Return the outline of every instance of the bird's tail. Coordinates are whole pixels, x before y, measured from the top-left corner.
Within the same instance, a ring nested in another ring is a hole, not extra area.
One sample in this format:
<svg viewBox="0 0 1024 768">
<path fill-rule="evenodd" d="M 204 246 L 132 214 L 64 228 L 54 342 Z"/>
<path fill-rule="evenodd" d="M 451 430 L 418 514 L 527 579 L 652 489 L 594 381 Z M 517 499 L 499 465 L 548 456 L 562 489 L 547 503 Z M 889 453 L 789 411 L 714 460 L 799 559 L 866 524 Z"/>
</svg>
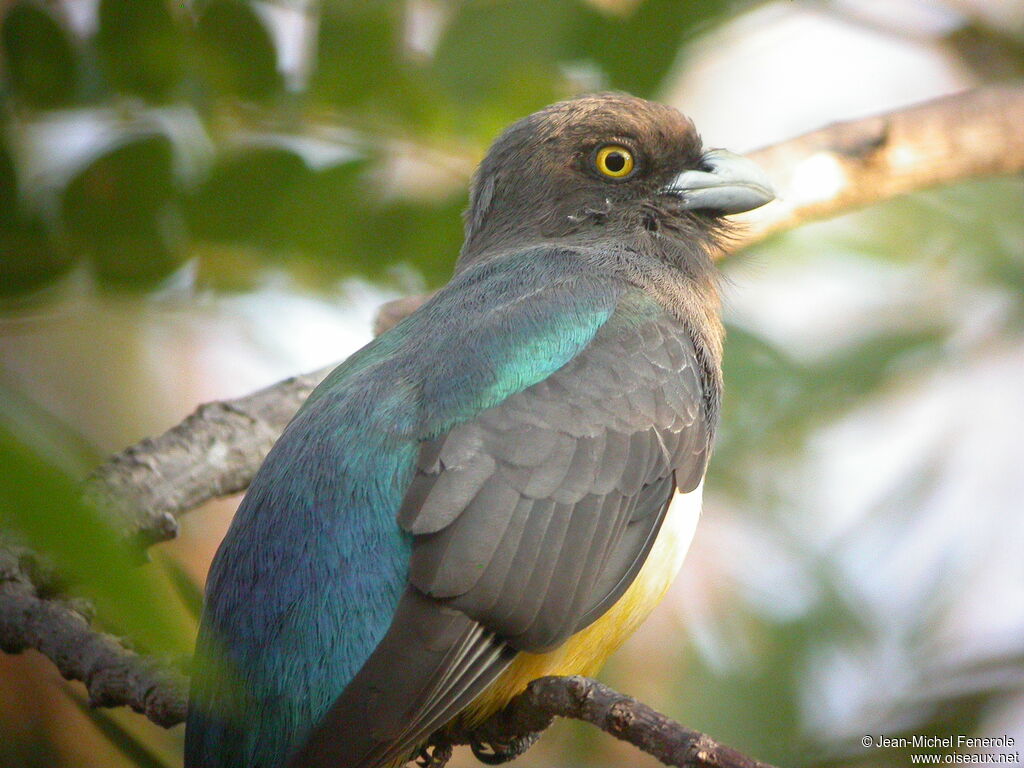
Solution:
<svg viewBox="0 0 1024 768">
<path fill-rule="evenodd" d="M 393 622 L 385 637 L 315 730 L 308 742 L 290 759 L 292 768 L 382 768 L 407 761 L 429 736 L 473 701 L 509 664 L 517 652 L 467 616 L 409 587 L 399 603 Z"/>
</svg>

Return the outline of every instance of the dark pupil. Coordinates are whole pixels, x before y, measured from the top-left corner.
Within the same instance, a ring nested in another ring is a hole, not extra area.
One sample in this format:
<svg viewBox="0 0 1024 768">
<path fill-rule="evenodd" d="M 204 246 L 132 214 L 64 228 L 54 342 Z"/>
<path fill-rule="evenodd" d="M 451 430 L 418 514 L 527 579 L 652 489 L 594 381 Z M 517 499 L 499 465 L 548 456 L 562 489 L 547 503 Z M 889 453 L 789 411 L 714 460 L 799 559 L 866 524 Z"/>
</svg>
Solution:
<svg viewBox="0 0 1024 768">
<path fill-rule="evenodd" d="M 626 160 L 623 154 L 619 152 L 612 152 L 607 155 L 605 159 L 605 163 L 608 170 L 614 173 L 620 172 L 625 166 Z"/>
</svg>

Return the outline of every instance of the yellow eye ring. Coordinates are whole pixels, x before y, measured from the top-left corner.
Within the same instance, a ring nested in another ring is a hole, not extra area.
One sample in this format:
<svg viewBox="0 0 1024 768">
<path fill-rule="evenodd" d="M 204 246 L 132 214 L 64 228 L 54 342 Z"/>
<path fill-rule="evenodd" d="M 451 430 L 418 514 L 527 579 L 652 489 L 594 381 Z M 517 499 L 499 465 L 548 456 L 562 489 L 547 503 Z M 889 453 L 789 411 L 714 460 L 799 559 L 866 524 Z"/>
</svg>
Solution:
<svg viewBox="0 0 1024 768">
<path fill-rule="evenodd" d="M 597 169 L 601 174 L 615 179 L 627 177 L 634 170 L 634 160 L 632 152 L 628 149 L 620 145 L 608 145 L 603 147 L 598 151 L 594 161 Z"/>
</svg>

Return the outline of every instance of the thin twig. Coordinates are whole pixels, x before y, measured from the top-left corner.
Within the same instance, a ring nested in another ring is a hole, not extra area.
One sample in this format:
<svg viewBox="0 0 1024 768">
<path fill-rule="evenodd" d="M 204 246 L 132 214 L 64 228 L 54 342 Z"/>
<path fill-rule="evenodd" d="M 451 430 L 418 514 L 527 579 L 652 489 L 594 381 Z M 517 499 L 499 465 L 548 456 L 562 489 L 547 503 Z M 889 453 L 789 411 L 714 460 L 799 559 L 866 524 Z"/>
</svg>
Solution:
<svg viewBox="0 0 1024 768">
<path fill-rule="evenodd" d="M 620 740 L 630 743 L 666 765 L 682 768 L 772 768 L 769 764 L 758 761 L 719 743 L 703 733 L 689 729 L 633 698 L 618 692 L 595 680 L 579 676 L 545 677 L 535 680 L 505 708 L 476 729 L 457 732 L 441 732 L 433 738 L 434 754 L 447 755 L 451 745 L 472 744 L 476 755 L 481 756 L 480 746 L 507 745 L 525 739 L 527 744 L 532 743 L 531 736 L 547 728 L 553 717 L 571 718 L 589 723 Z M 510 758 L 521 751 L 517 747 L 515 753 L 506 753 Z"/>
</svg>

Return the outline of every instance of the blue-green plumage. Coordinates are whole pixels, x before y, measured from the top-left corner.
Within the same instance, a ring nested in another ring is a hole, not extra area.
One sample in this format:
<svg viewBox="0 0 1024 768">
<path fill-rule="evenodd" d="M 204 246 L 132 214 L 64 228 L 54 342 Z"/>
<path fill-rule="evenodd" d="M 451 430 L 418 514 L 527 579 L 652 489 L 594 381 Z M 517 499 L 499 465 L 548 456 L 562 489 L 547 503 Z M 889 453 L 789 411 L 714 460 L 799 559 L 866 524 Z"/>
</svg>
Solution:
<svg viewBox="0 0 1024 768">
<path fill-rule="evenodd" d="M 407 579 L 411 541 L 395 519 L 412 474 L 419 445 L 549 376 L 582 351 L 613 313 L 625 284 L 585 267 L 574 250 L 547 250 L 542 255 L 528 252 L 497 259 L 465 271 L 417 313 L 352 356 L 316 389 L 278 441 L 254 480 L 210 571 L 203 624 L 197 648 L 200 658 L 189 715 L 185 765 L 212 768 L 278 766 L 313 727 L 365 661 L 386 632 Z"/>
</svg>

